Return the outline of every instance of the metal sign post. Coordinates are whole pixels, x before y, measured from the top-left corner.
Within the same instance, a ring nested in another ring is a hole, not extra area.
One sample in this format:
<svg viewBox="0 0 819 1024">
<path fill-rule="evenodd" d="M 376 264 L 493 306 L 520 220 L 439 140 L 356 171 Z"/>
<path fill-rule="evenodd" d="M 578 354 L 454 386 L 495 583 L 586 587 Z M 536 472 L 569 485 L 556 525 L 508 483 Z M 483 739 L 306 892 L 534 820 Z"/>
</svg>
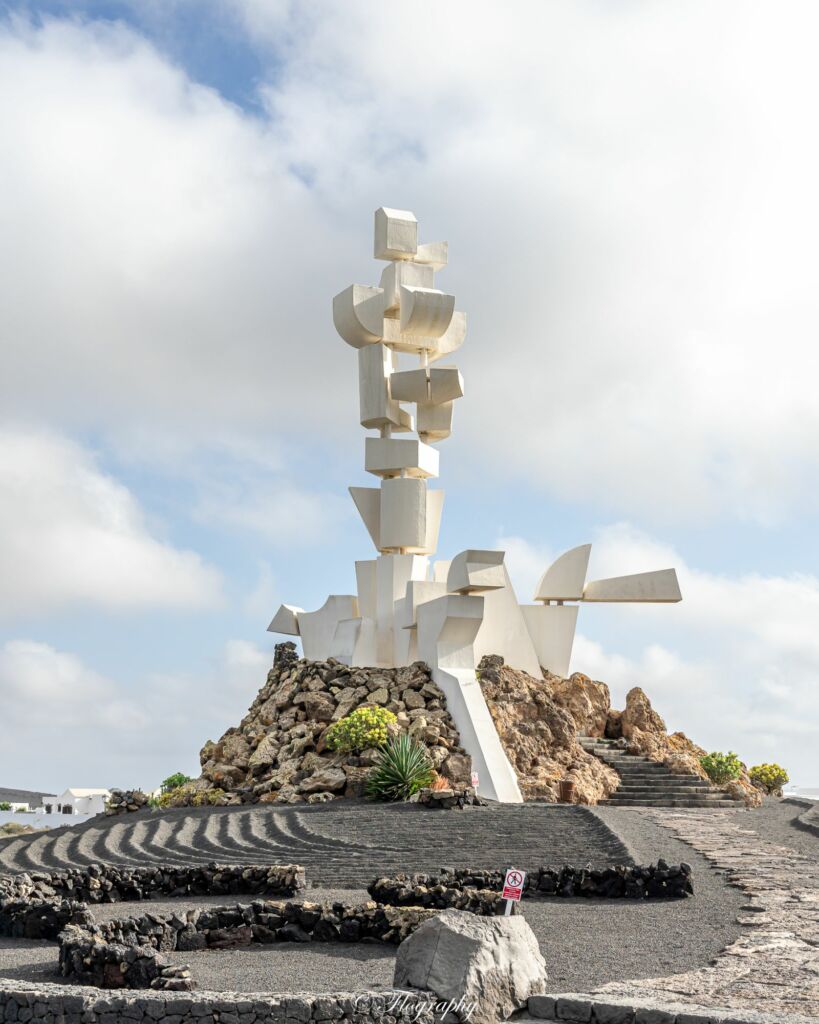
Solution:
<svg viewBox="0 0 819 1024">
<path fill-rule="evenodd" d="M 517 869 L 509 868 L 506 873 L 502 894 L 502 898 L 506 900 L 505 916 L 511 916 L 513 903 L 521 900 L 526 873 Z"/>
</svg>

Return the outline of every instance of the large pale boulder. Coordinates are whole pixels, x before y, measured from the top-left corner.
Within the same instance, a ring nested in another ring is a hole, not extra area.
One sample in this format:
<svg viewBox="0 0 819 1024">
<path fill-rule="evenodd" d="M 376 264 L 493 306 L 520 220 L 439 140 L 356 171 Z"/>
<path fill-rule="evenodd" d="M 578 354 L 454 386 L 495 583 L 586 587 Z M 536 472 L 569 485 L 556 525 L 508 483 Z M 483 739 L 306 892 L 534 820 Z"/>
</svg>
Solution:
<svg viewBox="0 0 819 1024">
<path fill-rule="evenodd" d="M 626 706 L 622 713 L 620 723 L 623 737 L 630 739 L 637 733 L 644 733 L 660 737 L 666 737 L 666 726 L 664 720 L 653 708 L 645 692 L 639 687 L 633 687 L 626 696 Z"/>
<path fill-rule="evenodd" d="M 506 917 L 480 917 L 464 911 L 447 910 L 426 921 L 398 947 L 394 979 L 396 988 L 414 987 L 434 992 L 440 999 L 460 1004 L 472 1024 L 495 1024 L 525 1006 L 528 998 L 545 992 L 547 978 L 546 965 L 533 932 L 522 915 Z"/>
<path fill-rule="evenodd" d="M 604 737 L 611 704 L 609 688 L 605 683 L 594 681 L 582 673 L 573 673 L 568 679 L 548 673 L 544 673 L 555 702 L 568 711 L 574 720 L 578 732 L 584 735 L 596 737 Z"/>
</svg>

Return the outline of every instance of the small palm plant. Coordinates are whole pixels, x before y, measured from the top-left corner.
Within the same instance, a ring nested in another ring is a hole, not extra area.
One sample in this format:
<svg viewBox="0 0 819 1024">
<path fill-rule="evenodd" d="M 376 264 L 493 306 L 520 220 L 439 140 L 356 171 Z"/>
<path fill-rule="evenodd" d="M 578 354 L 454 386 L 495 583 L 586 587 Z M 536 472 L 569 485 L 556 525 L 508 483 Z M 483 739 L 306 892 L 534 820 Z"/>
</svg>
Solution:
<svg viewBox="0 0 819 1024">
<path fill-rule="evenodd" d="M 405 733 L 403 733 L 391 740 L 381 753 L 378 761 L 371 770 L 367 778 L 366 793 L 369 798 L 384 801 L 406 800 L 419 790 L 431 784 L 435 777 L 434 767 L 425 746 Z"/>
</svg>

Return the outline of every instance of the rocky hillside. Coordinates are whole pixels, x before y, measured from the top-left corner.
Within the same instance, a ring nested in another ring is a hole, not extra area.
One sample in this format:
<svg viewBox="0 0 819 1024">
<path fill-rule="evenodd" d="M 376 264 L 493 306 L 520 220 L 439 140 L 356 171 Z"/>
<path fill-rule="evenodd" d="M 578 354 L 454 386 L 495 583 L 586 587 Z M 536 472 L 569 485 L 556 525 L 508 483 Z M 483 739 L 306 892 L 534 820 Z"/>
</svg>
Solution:
<svg viewBox="0 0 819 1024">
<path fill-rule="evenodd" d="M 576 738 L 592 720 L 605 724 L 609 695 L 607 687 L 578 674 L 566 680 L 551 676 L 545 681 L 504 665 L 503 659 L 496 655 L 482 658 L 478 671 L 481 687 L 505 750 L 518 776 L 520 789 L 525 800 L 558 801 L 560 779 L 569 779 L 575 783 L 575 800 L 592 805 L 605 798 L 617 788 L 619 781 L 617 773 L 597 758 L 583 750 Z"/>
<path fill-rule="evenodd" d="M 397 715 L 396 730 L 404 730 L 425 742 L 437 771 L 459 789 L 470 785 L 471 765 L 446 706 L 446 700 L 423 663 L 395 669 L 349 667 L 335 662 L 298 661 L 291 644 L 277 647 L 277 659 L 264 685 L 240 724 L 227 730 L 218 742 L 208 741 L 201 751 L 201 777 L 174 794 L 173 803 L 312 803 L 363 795 L 366 777 L 378 754 L 373 748 L 357 754 L 337 754 L 326 747 L 327 728 L 357 708 L 369 705 L 383 706 Z M 575 800 L 591 805 L 608 797 L 619 785 L 618 773 L 578 745 L 577 735 L 620 737 L 627 749 L 662 762 L 676 772 L 704 775 L 698 760 L 703 751 L 680 733 L 668 735 L 663 722 L 639 687 L 629 692 L 623 712 L 612 709 L 608 686 L 577 673 L 566 679 L 545 673 L 540 680 L 506 666 L 500 657 L 484 657 L 479 668 L 479 680 L 502 742 L 518 777 L 524 799 L 557 802 L 562 778 L 575 782 Z M 746 776 L 728 786 L 752 804 L 761 799 Z"/>
<path fill-rule="evenodd" d="M 201 752 L 202 776 L 180 793 L 182 802 L 195 802 L 198 794 L 214 793 L 214 803 L 275 803 L 320 802 L 340 797 L 362 796 L 366 775 L 378 752 L 366 749 L 357 755 L 333 753 L 326 746 L 326 734 L 330 725 L 365 704 L 383 706 L 397 714 L 397 727 L 424 741 L 437 770 L 461 788 L 470 785 L 471 763 L 459 744 L 458 734 L 446 709 L 445 698 L 422 663 L 396 669 L 353 668 L 334 662 L 313 662 L 280 656 L 240 725 L 229 729 L 218 742 L 207 741 Z"/>
<path fill-rule="evenodd" d="M 653 708 L 648 697 L 640 687 L 634 687 L 627 693 L 624 711 L 612 709 L 609 690 L 605 683 L 593 681 L 579 672 L 564 679 L 544 671 L 547 689 L 555 703 L 570 713 L 581 735 L 622 740 L 623 748 L 629 753 L 643 756 L 663 764 L 673 773 L 708 778 L 699 761 L 706 752 L 681 732 L 668 733 L 663 719 Z M 719 787 L 733 798 L 743 800 L 747 806 L 760 806 L 762 794 L 751 782 L 744 765 L 739 779 Z M 529 677 L 504 667 L 502 671 L 535 682 Z"/>
</svg>

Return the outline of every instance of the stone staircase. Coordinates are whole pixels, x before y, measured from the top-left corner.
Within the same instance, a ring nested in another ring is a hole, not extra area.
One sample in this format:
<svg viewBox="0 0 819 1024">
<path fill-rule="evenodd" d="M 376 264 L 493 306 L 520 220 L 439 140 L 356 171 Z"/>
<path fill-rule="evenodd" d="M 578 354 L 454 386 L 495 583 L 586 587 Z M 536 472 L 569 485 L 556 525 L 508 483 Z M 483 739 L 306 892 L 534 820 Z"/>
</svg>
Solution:
<svg viewBox="0 0 819 1024">
<path fill-rule="evenodd" d="M 696 776 L 674 774 L 664 765 L 642 756 L 628 754 L 617 745 L 617 741 L 594 737 L 578 736 L 578 741 L 587 752 L 593 754 L 617 771 L 621 778 L 621 785 L 609 799 L 601 802 L 601 806 L 689 807 L 694 808 L 740 808 L 742 804 L 713 788 L 710 783 Z"/>
</svg>

